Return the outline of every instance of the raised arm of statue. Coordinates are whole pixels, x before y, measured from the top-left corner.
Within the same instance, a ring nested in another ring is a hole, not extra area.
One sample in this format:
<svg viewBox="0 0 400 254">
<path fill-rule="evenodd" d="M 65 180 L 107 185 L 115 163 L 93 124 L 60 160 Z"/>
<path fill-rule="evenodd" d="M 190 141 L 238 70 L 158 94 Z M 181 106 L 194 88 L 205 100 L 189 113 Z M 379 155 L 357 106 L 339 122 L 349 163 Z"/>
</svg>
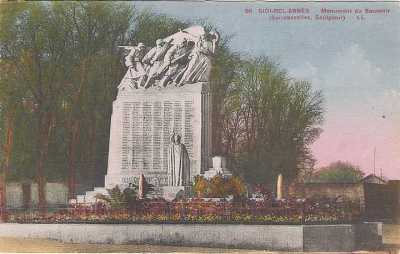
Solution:
<svg viewBox="0 0 400 254">
<path fill-rule="evenodd" d="M 216 48 L 216 47 L 219 41 L 220 37 L 219 33 L 216 31 L 212 32 L 210 32 L 210 35 L 213 36 L 212 43 L 213 44 L 212 48 L 212 52 L 214 55 Z"/>
<path fill-rule="evenodd" d="M 116 46 L 119 48 L 124 48 L 122 49 L 130 51 L 136 48 L 133 46 Z"/>
</svg>

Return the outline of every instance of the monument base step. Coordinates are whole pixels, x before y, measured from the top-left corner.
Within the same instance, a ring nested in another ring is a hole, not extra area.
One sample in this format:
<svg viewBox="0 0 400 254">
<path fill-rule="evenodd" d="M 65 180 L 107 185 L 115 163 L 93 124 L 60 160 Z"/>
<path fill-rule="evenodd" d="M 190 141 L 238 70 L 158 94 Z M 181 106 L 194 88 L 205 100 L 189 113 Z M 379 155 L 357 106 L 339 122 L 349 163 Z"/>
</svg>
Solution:
<svg viewBox="0 0 400 254">
<path fill-rule="evenodd" d="M 216 169 L 212 168 L 210 168 L 210 169 L 204 172 L 203 175 L 206 179 L 210 179 L 217 175 L 222 175 L 220 176 L 228 178 L 232 177 L 232 175 L 231 171 L 225 168 Z"/>
<path fill-rule="evenodd" d="M 188 198 L 192 196 L 192 186 L 164 186 L 162 187 L 155 187 L 153 192 L 148 194 L 146 198 L 157 198 L 161 197 L 168 201 L 171 201 L 178 198 Z M 108 196 L 108 190 L 104 187 L 95 187 L 94 190 L 85 192 L 85 195 L 77 195 L 76 203 L 83 204 L 91 204 L 96 203 L 98 199 L 96 197 L 97 194 L 100 194 Z"/>
<path fill-rule="evenodd" d="M 175 200 L 173 199 L 188 198 L 191 196 L 192 192 L 192 186 L 165 186 L 161 188 L 163 193 L 162 197 L 166 200 L 169 201 Z"/>
<path fill-rule="evenodd" d="M 104 187 L 95 187 L 93 191 L 88 191 L 84 194 L 86 195 L 78 195 L 76 199 L 76 202 L 79 203 L 95 203 L 97 200 L 96 196 L 97 194 L 108 195 L 107 189 Z"/>
</svg>

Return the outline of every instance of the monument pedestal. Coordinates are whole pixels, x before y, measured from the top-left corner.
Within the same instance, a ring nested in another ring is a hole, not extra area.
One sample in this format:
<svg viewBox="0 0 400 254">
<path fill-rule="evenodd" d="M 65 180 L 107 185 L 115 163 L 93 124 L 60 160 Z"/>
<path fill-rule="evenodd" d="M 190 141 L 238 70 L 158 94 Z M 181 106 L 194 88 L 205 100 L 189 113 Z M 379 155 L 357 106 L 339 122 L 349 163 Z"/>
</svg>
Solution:
<svg viewBox="0 0 400 254">
<path fill-rule="evenodd" d="M 212 159 L 212 161 L 213 167 L 203 173 L 203 175 L 206 179 L 210 179 L 217 175 L 220 175 L 227 178 L 232 177 L 232 174 L 230 170 L 228 168 L 227 170 L 227 165 L 226 158 L 225 158 L 221 156 L 214 156 Z"/>
<path fill-rule="evenodd" d="M 114 102 L 111 123 L 108 166 L 105 182 L 106 188 L 111 188 L 118 184 L 121 188 L 127 187 L 129 183 L 138 184 L 139 175 L 143 174 L 147 181 L 157 187 L 167 186 L 168 148 L 171 143 L 171 134 L 175 132 L 181 136 L 181 143 L 186 146 L 190 161 L 190 177 L 192 183 L 195 177 L 208 169 L 208 161 L 210 156 L 211 140 L 211 103 L 209 83 L 202 83 L 188 84 L 181 87 L 139 89 L 120 91 L 117 98 Z"/>
</svg>

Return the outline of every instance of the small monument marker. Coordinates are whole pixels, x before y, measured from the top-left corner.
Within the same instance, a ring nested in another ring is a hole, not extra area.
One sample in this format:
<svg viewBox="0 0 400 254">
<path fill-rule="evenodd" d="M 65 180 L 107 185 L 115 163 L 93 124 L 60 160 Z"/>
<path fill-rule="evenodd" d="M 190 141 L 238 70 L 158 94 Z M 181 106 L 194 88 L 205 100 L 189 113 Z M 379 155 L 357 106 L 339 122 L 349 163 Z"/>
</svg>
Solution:
<svg viewBox="0 0 400 254">
<path fill-rule="evenodd" d="M 277 199 L 279 200 L 283 199 L 283 178 L 282 174 L 279 174 L 277 180 Z"/>
</svg>

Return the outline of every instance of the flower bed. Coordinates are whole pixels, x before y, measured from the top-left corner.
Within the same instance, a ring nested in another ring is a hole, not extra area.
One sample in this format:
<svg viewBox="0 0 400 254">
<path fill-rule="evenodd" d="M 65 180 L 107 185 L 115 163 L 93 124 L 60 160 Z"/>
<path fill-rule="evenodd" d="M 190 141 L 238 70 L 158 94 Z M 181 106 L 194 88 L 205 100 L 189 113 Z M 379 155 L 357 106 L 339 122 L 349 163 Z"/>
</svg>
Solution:
<svg viewBox="0 0 400 254">
<path fill-rule="evenodd" d="M 225 201 L 217 202 L 210 202 L 193 199 L 189 201 L 168 202 L 161 200 L 147 200 L 139 202 L 127 208 L 121 209 L 122 208 L 115 209 L 108 207 L 103 204 L 89 205 L 79 205 L 72 207 L 45 212 L 36 210 L 18 211 L 8 211 L 8 222 L 21 223 L 89 223 L 118 224 L 145 223 L 204 224 L 287 224 L 293 225 L 302 224 L 332 224 L 349 223 L 358 220 L 359 216 L 359 210 L 350 203 L 341 203 L 304 200 L 291 200 L 276 202 L 269 200 L 260 201 L 246 200 L 239 202 L 229 202 Z"/>
</svg>

